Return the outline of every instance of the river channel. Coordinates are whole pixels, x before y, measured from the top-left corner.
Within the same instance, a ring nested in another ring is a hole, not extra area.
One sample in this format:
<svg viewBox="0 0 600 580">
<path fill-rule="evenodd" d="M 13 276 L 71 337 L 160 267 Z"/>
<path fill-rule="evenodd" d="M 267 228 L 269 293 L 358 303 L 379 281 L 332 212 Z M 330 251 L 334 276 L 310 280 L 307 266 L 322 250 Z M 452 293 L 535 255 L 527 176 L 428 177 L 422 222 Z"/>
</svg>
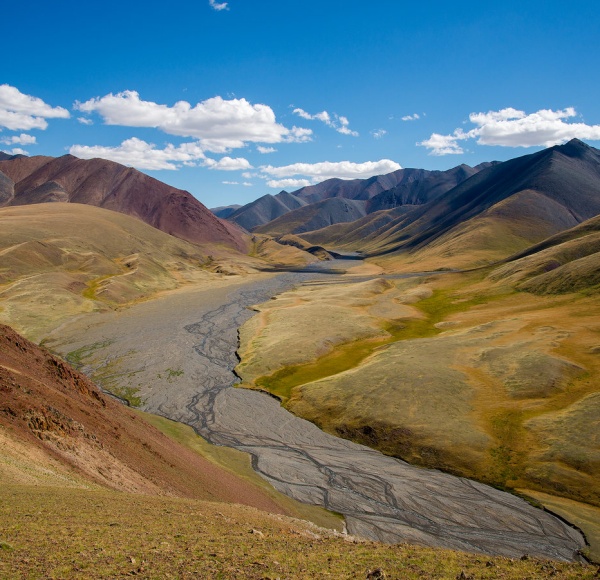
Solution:
<svg viewBox="0 0 600 580">
<path fill-rule="evenodd" d="M 337 260 L 320 267 L 326 270 L 308 270 L 248 278 L 246 282 L 224 288 L 222 292 L 176 294 L 136 306 L 122 312 L 95 317 L 61 328 L 61 339 L 53 347 L 64 353 L 95 344 L 84 371 L 91 374 L 103 365 L 112 365 L 125 382 L 141 386 L 144 409 L 190 425 L 212 444 L 228 446 L 251 454 L 254 469 L 280 491 L 300 501 L 321 506 L 344 515 L 348 533 L 368 539 L 394 543 L 405 542 L 514 557 L 527 554 L 563 560 L 575 559 L 577 550 L 584 546 L 583 535 L 562 521 L 515 496 L 470 480 L 413 466 L 366 447 L 326 434 L 314 425 L 287 412 L 274 398 L 262 393 L 235 387 L 239 327 L 254 314 L 250 307 L 302 283 L 339 276 L 335 269 L 347 266 L 347 260 Z M 164 372 L 181 368 L 181 373 Z"/>
</svg>

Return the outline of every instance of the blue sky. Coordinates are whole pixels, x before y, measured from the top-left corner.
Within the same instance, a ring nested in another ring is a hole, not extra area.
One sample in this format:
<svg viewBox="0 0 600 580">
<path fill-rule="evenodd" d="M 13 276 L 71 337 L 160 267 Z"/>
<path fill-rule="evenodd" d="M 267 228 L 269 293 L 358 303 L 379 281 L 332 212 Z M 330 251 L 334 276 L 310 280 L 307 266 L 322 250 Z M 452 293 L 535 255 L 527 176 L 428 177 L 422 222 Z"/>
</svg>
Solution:
<svg viewBox="0 0 600 580">
<path fill-rule="evenodd" d="M 6 151 L 59 156 L 70 152 L 81 157 L 103 156 L 132 166 L 192 193 L 209 207 L 246 202 L 263 195 L 334 177 L 364 177 L 404 167 L 438 169 L 518 156 L 576 136 L 597 147 L 600 143 L 599 72 L 600 6 L 597 1 L 439 2 L 304 0 L 203 0 L 171 2 L 110 0 L 75 3 L 58 0 L 2 3 L 3 54 L 0 78 L 0 148 Z"/>
</svg>

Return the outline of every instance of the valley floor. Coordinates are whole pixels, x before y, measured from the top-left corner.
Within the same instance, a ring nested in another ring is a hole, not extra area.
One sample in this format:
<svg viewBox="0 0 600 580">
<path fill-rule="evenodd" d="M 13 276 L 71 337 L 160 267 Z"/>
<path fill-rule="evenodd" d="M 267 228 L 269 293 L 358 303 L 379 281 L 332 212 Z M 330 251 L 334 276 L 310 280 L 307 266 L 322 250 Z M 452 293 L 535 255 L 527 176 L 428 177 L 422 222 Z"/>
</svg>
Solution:
<svg viewBox="0 0 600 580">
<path fill-rule="evenodd" d="M 519 556 L 525 553 L 569 560 L 583 544 L 579 533 L 514 496 L 441 473 L 415 468 L 362 446 L 327 434 L 284 410 L 276 400 L 261 393 L 233 388 L 233 368 L 236 364 L 237 328 L 254 314 L 248 307 L 261 302 L 304 280 L 318 278 L 314 273 L 256 276 L 239 284 L 234 282 L 215 290 L 190 287 L 124 310 L 79 318 L 46 340 L 46 344 L 81 365 L 100 384 L 141 405 L 145 409 L 191 425 L 209 441 L 246 451 L 253 456 L 253 466 L 277 489 L 299 500 L 320 505 L 345 515 L 349 533 L 390 542 L 413 541 L 423 544 L 479 552 Z M 324 281 L 336 275 L 321 274 Z"/>
</svg>

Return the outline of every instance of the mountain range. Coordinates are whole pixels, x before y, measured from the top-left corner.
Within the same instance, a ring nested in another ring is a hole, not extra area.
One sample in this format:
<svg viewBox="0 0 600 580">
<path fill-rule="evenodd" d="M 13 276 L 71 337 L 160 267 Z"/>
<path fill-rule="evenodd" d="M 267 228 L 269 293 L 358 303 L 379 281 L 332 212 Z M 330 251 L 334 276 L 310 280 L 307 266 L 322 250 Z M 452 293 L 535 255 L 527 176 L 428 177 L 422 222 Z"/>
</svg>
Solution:
<svg viewBox="0 0 600 580">
<path fill-rule="evenodd" d="M 253 356 L 267 369 L 256 385 L 265 391 L 282 379 L 294 412 L 335 433 L 415 463 L 511 488 L 532 490 L 591 507 L 598 505 L 595 425 L 599 400 L 594 377 L 598 375 L 597 300 L 600 278 L 600 151 L 576 140 L 514 159 L 441 171 L 406 169 L 364 180 L 331 180 L 295 191 L 264 196 L 245 206 L 216 208 L 214 216 L 193 195 L 106 160 L 0 155 L 0 315 L 17 330 L 0 325 L 0 473 L 12 487 L 30 484 L 117 489 L 130 492 L 243 503 L 273 512 L 295 513 L 253 484 L 211 465 L 146 424 L 136 413 L 111 399 L 65 362 L 17 334 L 55 346 L 80 323 L 78 345 L 63 351 L 68 360 L 98 366 L 114 381 L 115 395 L 132 405 L 144 404 L 135 382 L 160 392 L 169 416 L 180 421 L 181 389 L 176 380 L 212 380 L 205 369 L 193 374 L 167 357 L 160 373 L 126 365 L 104 354 L 92 331 L 102 320 L 135 328 L 134 349 L 146 369 L 150 343 L 167 353 L 165 336 L 175 336 L 170 353 L 182 353 L 200 342 L 181 322 L 198 316 L 188 305 L 205 300 L 209 314 L 223 310 L 224 297 L 241 287 L 260 303 L 255 284 L 279 282 L 272 273 L 261 278 L 265 263 L 288 269 L 306 258 L 330 258 L 325 249 L 360 252 L 370 259 L 356 262 L 356 272 L 371 278 L 364 286 L 351 276 L 311 283 L 270 300 L 237 336 L 250 336 L 248 354 L 240 350 L 240 365 Z M 407 278 L 394 271 L 473 270 Z M 231 470 L 249 469 L 250 462 L 236 458 Z M 142 313 L 143 325 L 132 325 L 134 309 Z M 285 360 L 287 356 L 304 356 L 296 368 Z M 264 536 L 237 530 L 258 544 Z"/>
<path fill-rule="evenodd" d="M 283 191 L 274 196 L 268 194 L 252 202 L 234 210 L 234 206 L 213 209 L 216 215 L 234 222 L 249 231 L 262 231 L 279 235 L 289 233 L 299 233 L 331 225 L 355 220 L 365 215 L 384 209 L 389 209 L 401 206 L 421 205 L 439 196 L 492 163 L 483 163 L 473 168 L 466 165 L 461 165 L 446 171 L 430 171 L 422 169 L 401 169 L 391 173 L 364 179 L 345 180 L 339 179 L 330 179 L 318 184 L 302 188 L 292 193 Z M 342 204 L 339 200 L 351 200 L 356 203 L 350 204 L 354 212 L 351 216 L 346 215 L 350 206 Z M 296 225 L 306 220 L 309 214 L 312 222 L 300 228 Z M 317 203 L 322 205 L 306 210 L 301 209 L 308 205 L 312 206 Z M 272 232 L 269 223 L 279 218 Z M 321 203 L 327 200 L 333 200 L 326 204 Z"/>
<path fill-rule="evenodd" d="M 491 164 L 430 201 L 419 205 L 401 205 L 392 209 L 381 209 L 349 224 L 336 224 L 301 234 L 308 242 L 331 248 L 360 251 L 372 256 L 400 256 L 411 267 L 418 263 L 430 267 L 471 267 L 500 260 L 546 238 L 600 214 L 600 151 L 575 139 L 567 143 L 503 162 Z M 260 230 L 269 230 L 269 223 Z"/>
</svg>

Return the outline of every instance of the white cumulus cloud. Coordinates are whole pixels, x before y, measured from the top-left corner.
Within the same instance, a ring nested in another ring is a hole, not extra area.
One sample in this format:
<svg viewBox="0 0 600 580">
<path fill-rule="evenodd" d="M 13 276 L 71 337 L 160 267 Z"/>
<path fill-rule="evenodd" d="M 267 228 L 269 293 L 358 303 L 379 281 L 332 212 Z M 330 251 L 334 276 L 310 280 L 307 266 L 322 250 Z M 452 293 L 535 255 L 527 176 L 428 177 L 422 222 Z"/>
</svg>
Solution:
<svg viewBox="0 0 600 580">
<path fill-rule="evenodd" d="M 246 158 L 239 158 L 223 157 L 217 161 L 210 159 L 205 159 L 203 165 L 211 169 L 229 171 L 252 169 L 252 166 Z"/>
<path fill-rule="evenodd" d="M 21 148 L 14 148 L 11 150 L 6 150 L 5 152 L 10 155 L 28 155 L 28 152 L 25 150 Z"/>
<path fill-rule="evenodd" d="M 412 121 L 420 119 L 420 115 L 417 113 L 415 113 L 411 115 L 406 115 L 402 117 L 401 118 L 402 121 Z"/>
<path fill-rule="evenodd" d="M 379 130 L 375 130 L 371 131 L 371 135 L 376 139 L 381 139 L 385 134 L 386 136 L 387 132 L 385 129 L 377 129 Z"/>
<path fill-rule="evenodd" d="M 259 146 L 261 145 L 257 146 L 257 151 L 262 154 L 266 154 L 273 153 L 277 151 L 275 148 L 271 147 L 269 147 Z"/>
<path fill-rule="evenodd" d="M 73 145 L 68 151 L 73 155 L 84 159 L 99 158 L 111 160 L 125 165 L 148 170 L 174 170 L 179 168 L 181 164 L 196 165 L 198 160 L 204 162 L 206 159 L 202 149 L 197 143 L 186 143 L 176 146 L 169 144 L 163 149 L 157 149 L 154 144 L 133 137 L 124 141 L 117 147 L 97 146 Z"/>
<path fill-rule="evenodd" d="M 77 110 L 87 113 L 97 112 L 102 116 L 106 124 L 124 126 L 157 128 L 169 134 L 198 139 L 204 150 L 222 153 L 234 148 L 244 147 L 247 142 L 263 143 L 298 142 L 309 140 L 312 132 L 306 129 L 294 127 L 290 129 L 277 122 L 274 111 L 268 106 L 263 104 L 252 104 L 245 99 L 233 99 L 227 100 L 217 96 L 198 103 L 193 106 L 188 102 L 180 101 L 171 106 L 142 100 L 137 92 L 129 90 L 94 98 L 82 103 L 76 102 L 74 106 Z"/>
<path fill-rule="evenodd" d="M 512 147 L 551 146 L 565 142 L 573 138 L 600 140 L 600 125 L 589 125 L 582 122 L 569 122 L 568 120 L 578 116 L 573 106 L 560 110 L 543 109 L 530 114 L 513 108 L 507 108 L 497 111 L 473 113 L 469 114 L 469 121 L 476 126 L 466 132 L 459 128 L 450 135 L 432 134 L 430 138 L 419 143 L 429 149 L 431 155 L 441 155 L 463 153 L 459 140 L 476 139 L 479 145 L 491 145 Z"/>
<path fill-rule="evenodd" d="M 346 117 L 335 114 L 331 115 L 326 111 L 319 112 L 313 115 L 300 108 L 294 108 L 293 113 L 306 120 L 318 120 L 342 134 L 354 136 L 359 136 L 358 132 L 354 131 L 349 128 L 349 121 Z"/>
<path fill-rule="evenodd" d="M 369 161 L 361 163 L 346 161 L 337 162 L 299 163 L 279 167 L 271 166 L 262 166 L 261 171 L 265 174 L 277 178 L 291 178 L 297 175 L 312 179 L 312 182 L 320 181 L 331 178 L 349 179 L 366 178 L 373 176 L 392 172 L 402 168 L 398 163 L 387 159 L 383 159 L 378 161 Z"/>
<path fill-rule="evenodd" d="M 17 144 L 21 145 L 36 144 L 36 137 L 34 136 L 22 133 L 21 135 L 15 136 L 6 137 L 0 140 L 0 142 L 5 144 L 12 145 Z"/>
<path fill-rule="evenodd" d="M 93 120 L 89 118 L 85 117 L 77 117 L 77 121 L 82 124 L 87 125 L 93 125 Z"/>
<path fill-rule="evenodd" d="M 228 6 L 228 2 L 218 2 L 215 0 L 209 0 L 209 4 L 215 11 L 229 10 Z"/>
<path fill-rule="evenodd" d="M 416 144 L 426 147 L 430 150 L 430 155 L 442 156 L 452 154 L 462 154 L 464 151 L 462 147 L 458 144 L 458 141 L 470 138 L 470 135 L 465 133 L 458 128 L 453 134 L 445 135 L 434 133 L 430 136 L 430 138 Z"/>
<path fill-rule="evenodd" d="M 111 160 L 121 164 L 147 170 L 175 170 L 184 166 L 193 167 L 202 166 L 210 169 L 228 171 L 253 169 L 250 164 L 245 158 L 238 158 L 224 157 L 218 160 L 206 157 L 202 148 L 198 142 L 183 143 L 179 145 L 167 144 L 164 149 L 159 149 L 152 143 L 134 137 L 123 141 L 118 147 L 74 145 L 68 151 L 73 155 L 84 159 L 99 158 Z"/>
<path fill-rule="evenodd" d="M 308 186 L 313 184 L 313 182 L 306 179 L 300 179 L 286 178 L 288 179 L 274 180 L 267 180 L 267 186 L 272 188 L 283 189 L 289 188 L 290 189 L 298 189 L 302 187 Z"/>
<path fill-rule="evenodd" d="M 12 130 L 17 130 L 46 129 L 48 125 L 46 119 L 51 118 L 68 118 L 70 115 L 68 111 L 61 107 L 53 107 L 45 103 L 42 99 L 21 93 L 17 88 L 3 83 L 0 87 L 0 126 Z"/>
</svg>

